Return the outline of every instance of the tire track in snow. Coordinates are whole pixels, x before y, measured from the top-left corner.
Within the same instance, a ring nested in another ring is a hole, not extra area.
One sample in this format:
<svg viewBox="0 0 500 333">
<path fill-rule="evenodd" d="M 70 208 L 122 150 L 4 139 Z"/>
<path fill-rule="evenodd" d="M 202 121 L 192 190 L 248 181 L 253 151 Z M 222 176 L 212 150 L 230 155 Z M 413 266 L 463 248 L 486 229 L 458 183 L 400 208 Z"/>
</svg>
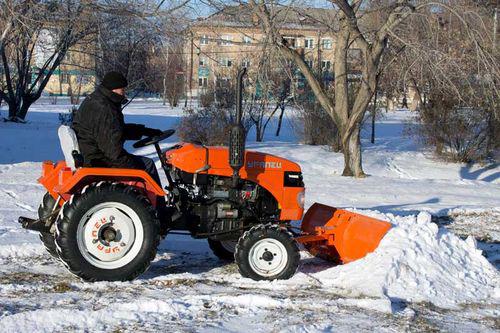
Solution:
<svg viewBox="0 0 500 333">
<path fill-rule="evenodd" d="M 400 178 L 407 179 L 415 179 L 417 178 L 413 177 L 408 173 L 396 165 L 394 157 L 390 157 L 387 162 L 387 166 L 389 170 L 395 172 Z"/>
<path fill-rule="evenodd" d="M 2 193 L 3 191 L 6 195 L 14 200 L 14 204 L 20 208 L 21 208 L 24 210 L 31 212 L 35 212 L 35 209 L 31 206 L 25 203 L 21 202 L 20 201 L 19 197 L 14 191 L 2 189 Z"/>
</svg>

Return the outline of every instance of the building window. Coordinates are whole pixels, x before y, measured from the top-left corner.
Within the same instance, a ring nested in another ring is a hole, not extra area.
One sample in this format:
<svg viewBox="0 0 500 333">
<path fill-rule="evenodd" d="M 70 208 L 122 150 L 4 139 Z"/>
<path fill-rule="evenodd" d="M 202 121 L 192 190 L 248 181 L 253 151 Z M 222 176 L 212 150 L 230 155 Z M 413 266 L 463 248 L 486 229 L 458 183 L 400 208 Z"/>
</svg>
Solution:
<svg viewBox="0 0 500 333">
<path fill-rule="evenodd" d="M 321 62 L 322 68 L 322 70 L 325 71 L 329 71 L 331 68 L 331 61 L 329 60 L 324 60 Z"/>
<path fill-rule="evenodd" d="M 70 75 L 66 73 L 61 73 L 60 76 L 60 82 L 63 84 L 69 84 L 70 82 Z"/>
<path fill-rule="evenodd" d="M 312 69 L 314 65 L 314 64 L 313 60 L 305 60 L 305 61 L 308 66 L 308 67 Z"/>
<path fill-rule="evenodd" d="M 227 46 L 232 45 L 232 41 L 231 43 L 232 37 L 228 35 L 222 35 L 219 40 L 219 45 L 223 46 Z"/>
<path fill-rule="evenodd" d="M 208 86 L 208 78 L 206 77 L 199 77 L 199 88 L 207 88 Z"/>
<path fill-rule="evenodd" d="M 332 40 L 330 39 L 323 39 L 322 42 L 323 49 L 332 49 Z"/>
<path fill-rule="evenodd" d="M 249 59 L 245 59 L 243 60 L 242 61 L 242 66 L 247 68 L 250 67 L 250 61 Z"/>
<path fill-rule="evenodd" d="M 295 37 L 285 37 L 283 38 L 287 46 L 292 47 L 290 48 L 295 48 L 297 46 L 296 39 Z"/>
<path fill-rule="evenodd" d="M 209 37 L 207 35 L 203 35 L 200 39 L 200 45 L 208 45 L 209 43 Z"/>
<path fill-rule="evenodd" d="M 204 67 L 207 66 L 207 59 L 204 57 L 199 57 L 199 65 L 200 67 Z"/>
<path fill-rule="evenodd" d="M 232 60 L 228 58 L 222 58 L 219 62 L 222 67 L 231 67 L 232 65 Z"/>
<path fill-rule="evenodd" d="M 250 44 L 252 43 L 252 39 L 248 36 L 244 35 L 242 40 L 243 44 Z"/>
<path fill-rule="evenodd" d="M 314 47 L 314 39 L 312 38 L 305 38 L 304 43 L 304 47 L 307 49 L 313 49 Z"/>
</svg>

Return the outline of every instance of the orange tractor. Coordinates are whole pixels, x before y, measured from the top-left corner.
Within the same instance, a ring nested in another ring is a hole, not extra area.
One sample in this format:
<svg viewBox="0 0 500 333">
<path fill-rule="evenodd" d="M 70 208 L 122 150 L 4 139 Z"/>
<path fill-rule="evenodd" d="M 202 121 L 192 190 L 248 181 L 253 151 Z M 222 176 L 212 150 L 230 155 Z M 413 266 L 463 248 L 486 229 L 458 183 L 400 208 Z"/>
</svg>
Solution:
<svg viewBox="0 0 500 333">
<path fill-rule="evenodd" d="M 134 148 L 154 145 L 168 183 L 164 190 L 143 170 L 79 167 L 80 158 L 76 138 L 68 127 L 59 132 L 66 160 L 56 163 L 45 161 L 39 182 L 48 190 L 39 209 L 38 220 L 20 217 L 19 221 L 24 228 L 38 231 L 42 241 L 50 253 L 61 260 L 70 272 L 85 280 L 131 280 L 145 271 L 153 260 L 161 237 L 175 232 L 189 234 L 195 238 L 207 238 L 210 247 L 220 259 L 235 260 L 242 275 L 257 280 L 289 279 L 296 272 L 300 259 L 298 243 L 302 244 L 312 254 L 337 263 L 345 263 L 360 258 L 373 251 L 390 227 L 389 223 L 320 204 L 314 204 L 305 215 L 300 229 L 292 227 L 291 221 L 303 219 L 305 190 L 300 166 L 292 161 L 269 154 L 245 150 L 245 133 L 241 123 L 241 101 L 243 70 L 238 78 L 236 123 L 231 129 L 228 147 L 207 147 L 201 144 L 181 143 L 162 151 L 158 143 L 173 134 L 174 130 L 167 130 L 160 136 L 143 139 L 135 143 Z M 167 232 L 160 233 L 159 209 L 167 209 L 169 219 Z M 166 207 L 157 207 L 159 195 L 165 197 Z"/>
</svg>

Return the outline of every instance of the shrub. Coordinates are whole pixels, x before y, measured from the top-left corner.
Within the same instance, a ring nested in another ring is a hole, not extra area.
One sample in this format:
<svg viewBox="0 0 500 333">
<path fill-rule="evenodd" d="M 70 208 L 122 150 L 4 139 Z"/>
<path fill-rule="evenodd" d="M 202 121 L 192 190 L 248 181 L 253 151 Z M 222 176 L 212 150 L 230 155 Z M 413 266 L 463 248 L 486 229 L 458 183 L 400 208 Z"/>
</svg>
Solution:
<svg viewBox="0 0 500 333">
<path fill-rule="evenodd" d="M 215 100 L 214 96 L 214 92 L 211 90 L 205 90 L 200 94 L 199 101 L 200 105 L 205 108 L 213 105 Z"/>
<path fill-rule="evenodd" d="M 213 106 L 203 108 L 186 110 L 183 118 L 178 128 L 179 137 L 184 141 L 188 142 L 201 143 L 207 145 L 227 145 L 229 131 L 231 124 L 231 118 L 228 112 L 223 109 L 218 109 Z"/>
<path fill-rule="evenodd" d="M 469 162 L 483 159 L 488 156 L 490 148 L 489 145 L 490 136 L 492 132 L 490 127 L 492 124 L 490 117 L 492 114 L 478 107 L 466 107 L 458 105 L 455 100 L 446 96 L 434 93 L 429 102 L 420 109 L 418 119 L 420 125 L 417 130 L 424 142 L 425 143 L 434 147 L 437 154 L 442 157 L 449 160 L 459 162 Z"/>
<path fill-rule="evenodd" d="M 341 151 L 341 144 L 338 129 L 328 113 L 313 101 L 307 102 L 299 102 L 299 119 L 303 125 L 299 134 L 301 135 L 305 144 L 314 145 L 328 145 L 332 150 L 337 152 Z"/>
</svg>

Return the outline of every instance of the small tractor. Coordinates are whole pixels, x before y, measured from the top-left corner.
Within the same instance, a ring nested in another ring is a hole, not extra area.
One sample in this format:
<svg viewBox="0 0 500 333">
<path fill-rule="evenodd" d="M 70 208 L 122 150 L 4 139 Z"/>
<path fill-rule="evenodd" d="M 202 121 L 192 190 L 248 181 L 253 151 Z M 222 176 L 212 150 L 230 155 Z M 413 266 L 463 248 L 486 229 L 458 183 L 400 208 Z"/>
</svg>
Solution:
<svg viewBox="0 0 500 333">
<path fill-rule="evenodd" d="M 38 180 L 47 190 L 38 212 L 38 219 L 20 217 L 19 221 L 24 228 L 39 232 L 41 240 L 51 255 L 59 259 L 70 272 L 87 281 L 119 281 L 132 280 L 144 272 L 155 257 L 161 237 L 173 233 L 184 233 L 196 238 L 206 238 L 214 254 L 221 259 L 235 261 L 242 276 L 257 280 L 287 279 L 293 276 L 300 263 L 299 243 L 313 255 L 339 264 L 358 259 L 373 251 L 391 226 L 389 223 L 321 204 L 313 204 L 303 218 L 305 190 L 300 166 L 292 161 L 269 154 L 245 150 L 245 132 L 241 124 L 242 110 L 242 83 L 245 70 L 241 70 L 238 75 L 236 122 L 231 128 L 228 147 L 209 147 L 195 143 L 180 143 L 162 151 L 159 143 L 173 134 L 175 130 L 165 130 L 161 136 L 145 138 L 133 144 L 135 148 L 154 145 L 168 184 L 163 188 L 143 170 L 128 169 L 81 167 L 81 159 L 75 134 L 69 127 L 60 126 L 59 135 L 65 160 L 54 163 L 50 161 L 43 162 L 42 175 Z M 159 209 L 168 212 L 167 230 L 160 232 Z M 294 228 L 290 222 L 303 219 L 300 228 Z M 159 197 L 164 197 L 166 207 L 158 207 Z"/>
</svg>

